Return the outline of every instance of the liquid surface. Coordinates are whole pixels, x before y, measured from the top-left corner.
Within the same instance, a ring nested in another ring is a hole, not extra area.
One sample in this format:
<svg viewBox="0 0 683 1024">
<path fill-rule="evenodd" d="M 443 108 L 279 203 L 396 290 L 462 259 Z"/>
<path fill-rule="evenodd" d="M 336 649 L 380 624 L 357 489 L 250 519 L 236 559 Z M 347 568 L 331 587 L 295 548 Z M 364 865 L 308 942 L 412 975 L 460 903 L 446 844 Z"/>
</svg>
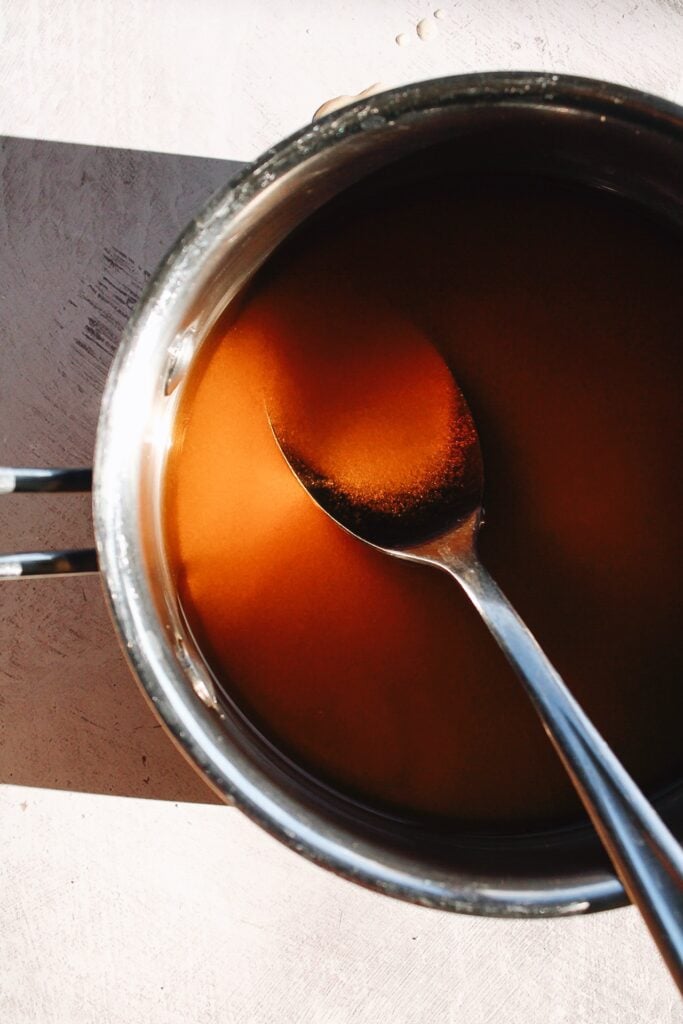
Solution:
<svg viewBox="0 0 683 1024">
<path fill-rule="evenodd" d="M 680 511 L 682 240 L 645 213 L 613 197 L 549 183 L 511 181 L 388 194 L 309 227 L 278 254 L 250 291 L 236 321 L 220 325 L 184 387 L 166 481 L 166 527 L 169 557 L 185 612 L 220 685 L 272 741 L 302 766 L 341 790 L 378 806 L 472 825 L 516 828 L 571 819 L 578 814 L 577 801 L 519 683 L 457 585 L 437 571 L 392 559 L 351 538 L 317 509 L 283 460 L 270 430 L 265 402 L 303 411 L 346 379 L 335 401 L 316 414 L 346 415 L 350 432 L 379 424 L 395 431 L 385 462 L 367 467 L 387 487 L 401 489 L 403 457 L 412 450 L 410 423 L 432 424 L 436 447 L 440 434 L 439 375 L 426 354 L 433 342 L 448 361 L 472 411 L 484 453 L 486 522 L 480 537 L 481 558 L 514 603 L 584 707 L 637 779 L 649 789 L 680 775 L 681 770 Z M 384 400 L 349 386 L 362 353 L 375 362 Z M 427 382 L 436 399 L 425 404 L 421 387 L 404 387 L 410 380 Z M 321 459 L 331 454 L 321 431 Z"/>
</svg>

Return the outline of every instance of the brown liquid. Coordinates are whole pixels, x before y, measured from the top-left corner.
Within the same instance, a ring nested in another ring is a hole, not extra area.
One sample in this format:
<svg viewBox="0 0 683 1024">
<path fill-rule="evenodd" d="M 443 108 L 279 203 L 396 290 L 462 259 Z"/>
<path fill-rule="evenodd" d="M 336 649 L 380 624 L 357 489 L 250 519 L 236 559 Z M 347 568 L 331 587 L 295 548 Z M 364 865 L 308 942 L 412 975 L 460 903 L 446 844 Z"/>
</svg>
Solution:
<svg viewBox="0 0 683 1024">
<path fill-rule="evenodd" d="M 425 400 L 425 380 L 436 397 L 440 382 L 423 339 L 436 343 L 452 368 L 475 418 L 484 456 L 486 522 L 480 537 L 481 556 L 605 736 L 642 784 L 653 788 L 680 775 L 683 700 L 679 573 L 682 499 L 679 466 L 681 429 L 680 358 L 683 311 L 681 239 L 646 213 L 614 197 L 550 183 L 496 182 L 432 187 L 418 195 L 398 191 L 315 222 L 276 256 L 251 290 L 236 321 L 222 325 L 184 389 L 167 477 L 166 518 L 169 555 L 185 612 L 222 687 L 275 743 L 298 763 L 338 788 L 377 806 L 473 824 L 517 827 L 574 817 L 576 798 L 519 684 L 458 586 L 439 572 L 388 558 L 348 536 L 316 508 L 286 466 L 274 442 L 265 412 L 264 396 L 292 416 L 297 409 L 338 425 L 341 415 L 363 440 L 370 468 L 398 487 L 402 455 L 415 451 L 406 423 L 441 430 L 439 403 Z M 391 435 L 384 466 L 372 462 L 372 437 Z M 331 452 L 323 431 L 319 436 L 322 457 Z"/>
</svg>

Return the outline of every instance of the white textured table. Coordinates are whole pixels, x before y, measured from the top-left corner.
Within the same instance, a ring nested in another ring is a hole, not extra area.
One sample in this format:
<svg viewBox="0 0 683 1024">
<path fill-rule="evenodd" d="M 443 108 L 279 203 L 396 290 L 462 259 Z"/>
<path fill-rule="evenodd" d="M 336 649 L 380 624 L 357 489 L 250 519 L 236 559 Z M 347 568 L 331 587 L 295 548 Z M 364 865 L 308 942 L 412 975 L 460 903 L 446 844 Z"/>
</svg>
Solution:
<svg viewBox="0 0 683 1024">
<path fill-rule="evenodd" d="M 462 918 L 399 904 L 335 879 L 279 846 L 234 810 L 198 801 L 209 798 L 155 726 L 99 626 L 95 580 L 82 592 L 66 581 L 20 600 L 6 626 L 17 641 L 0 651 L 0 678 L 9 689 L 17 676 L 81 697 L 54 708 L 55 750 L 16 780 L 0 776 L 0 1019 L 8 1024 L 212 1024 L 216 1022 L 409 1022 L 413 1024 L 668 1024 L 683 1021 L 680 1001 L 635 913 L 628 910 L 566 921 L 510 922 Z M 683 101 L 683 6 L 676 0 L 463 0 L 433 4 L 379 0 L 315 3 L 305 0 L 42 0 L 0 0 L 0 133 L 246 159 L 307 119 L 325 99 L 379 82 L 389 85 L 434 75 L 500 68 L 565 71 L 608 78 Z M 108 788 L 94 771 L 93 793 L 77 792 L 79 766 L 105 747 L 130 764 L 111 789 L 166 799 L 100 795 Z M 97 690 L 90 684 L 99 674 L 111 681 L 120 709 L 114 734 L 97 716 Z M 49 636 L 57 599 L 80 625 L 60 646 Z M 69 504 L 67 527 L 74 543 L 88 536 L 85 505 Z M 433 37 L 421 42 L 414 27 L 439 6 L 446 12 Z M 25 440 L 5 428 L 0 445 L 21 452 Z M 83 741 L 73 749 L 57 749 L 69 729 Z M 83 669 L 80 678 L 61 678 L 76 658 Z M 27 731 L 35 725 L 26 693 Z M 0 379 L 0 401 L 7 400 L 8 381 Z"/>
</svg>

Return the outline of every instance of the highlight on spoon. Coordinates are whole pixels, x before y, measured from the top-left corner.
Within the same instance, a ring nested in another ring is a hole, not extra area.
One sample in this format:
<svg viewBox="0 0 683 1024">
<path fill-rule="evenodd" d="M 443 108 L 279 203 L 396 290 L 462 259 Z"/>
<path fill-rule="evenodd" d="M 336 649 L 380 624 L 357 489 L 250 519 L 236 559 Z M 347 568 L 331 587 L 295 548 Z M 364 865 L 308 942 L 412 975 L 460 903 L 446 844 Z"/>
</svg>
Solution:
<svg viewBox="0 0 683 1024">
<path fill-rule="evenodd" d="M 470 517 L 481 504 L 483 485 L 483 467 L 477 431 L 467 404 L 442 356 L 421 332 L 404 330 L 398 356 L 386 353 L 388 364 L 384 369 L 372 358 L 368 367 L 361 363 L 354 364 L 349 410 L 340 410 L 336 389 L 343 384 L 323 380 L 302 416 L 301 394 L 297 388 L 297 416 L 291 416 L 280 395 L 266 399 L 267 416 L 276 441 L 291 469 L 318 505 L 349 532 L 377 546 L 399 550 L 433 539 Z"/>
</svg>

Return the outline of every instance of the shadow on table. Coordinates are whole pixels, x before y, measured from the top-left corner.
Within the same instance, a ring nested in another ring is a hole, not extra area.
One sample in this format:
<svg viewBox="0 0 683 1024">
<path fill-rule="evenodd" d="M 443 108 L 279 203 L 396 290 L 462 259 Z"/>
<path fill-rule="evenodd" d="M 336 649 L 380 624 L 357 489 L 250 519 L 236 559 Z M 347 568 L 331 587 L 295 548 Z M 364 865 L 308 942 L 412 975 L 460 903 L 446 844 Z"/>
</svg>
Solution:
<svg viewBox="0 0 683 1024">
<path fill-rule="evenodd" d="M 91 465 L 100 398 L 107 371 L 124 326 L 151 271 L 194 212 L 240 165 L 231 162 L 5 138 L 0 145 L 0 175 L 4 184 L 0 200 L 0 338 L 0 465 Z M 0 585 L 0 782 L 176 800 L 215 801 L 215 797 L 163 732 L 138 689 L 120 651 L 97 576 L 10 582 Z M 93 545 L 88 495 L 13 495 L 0 498 L 0 548 L 5 551 Z"/>
</svg>

